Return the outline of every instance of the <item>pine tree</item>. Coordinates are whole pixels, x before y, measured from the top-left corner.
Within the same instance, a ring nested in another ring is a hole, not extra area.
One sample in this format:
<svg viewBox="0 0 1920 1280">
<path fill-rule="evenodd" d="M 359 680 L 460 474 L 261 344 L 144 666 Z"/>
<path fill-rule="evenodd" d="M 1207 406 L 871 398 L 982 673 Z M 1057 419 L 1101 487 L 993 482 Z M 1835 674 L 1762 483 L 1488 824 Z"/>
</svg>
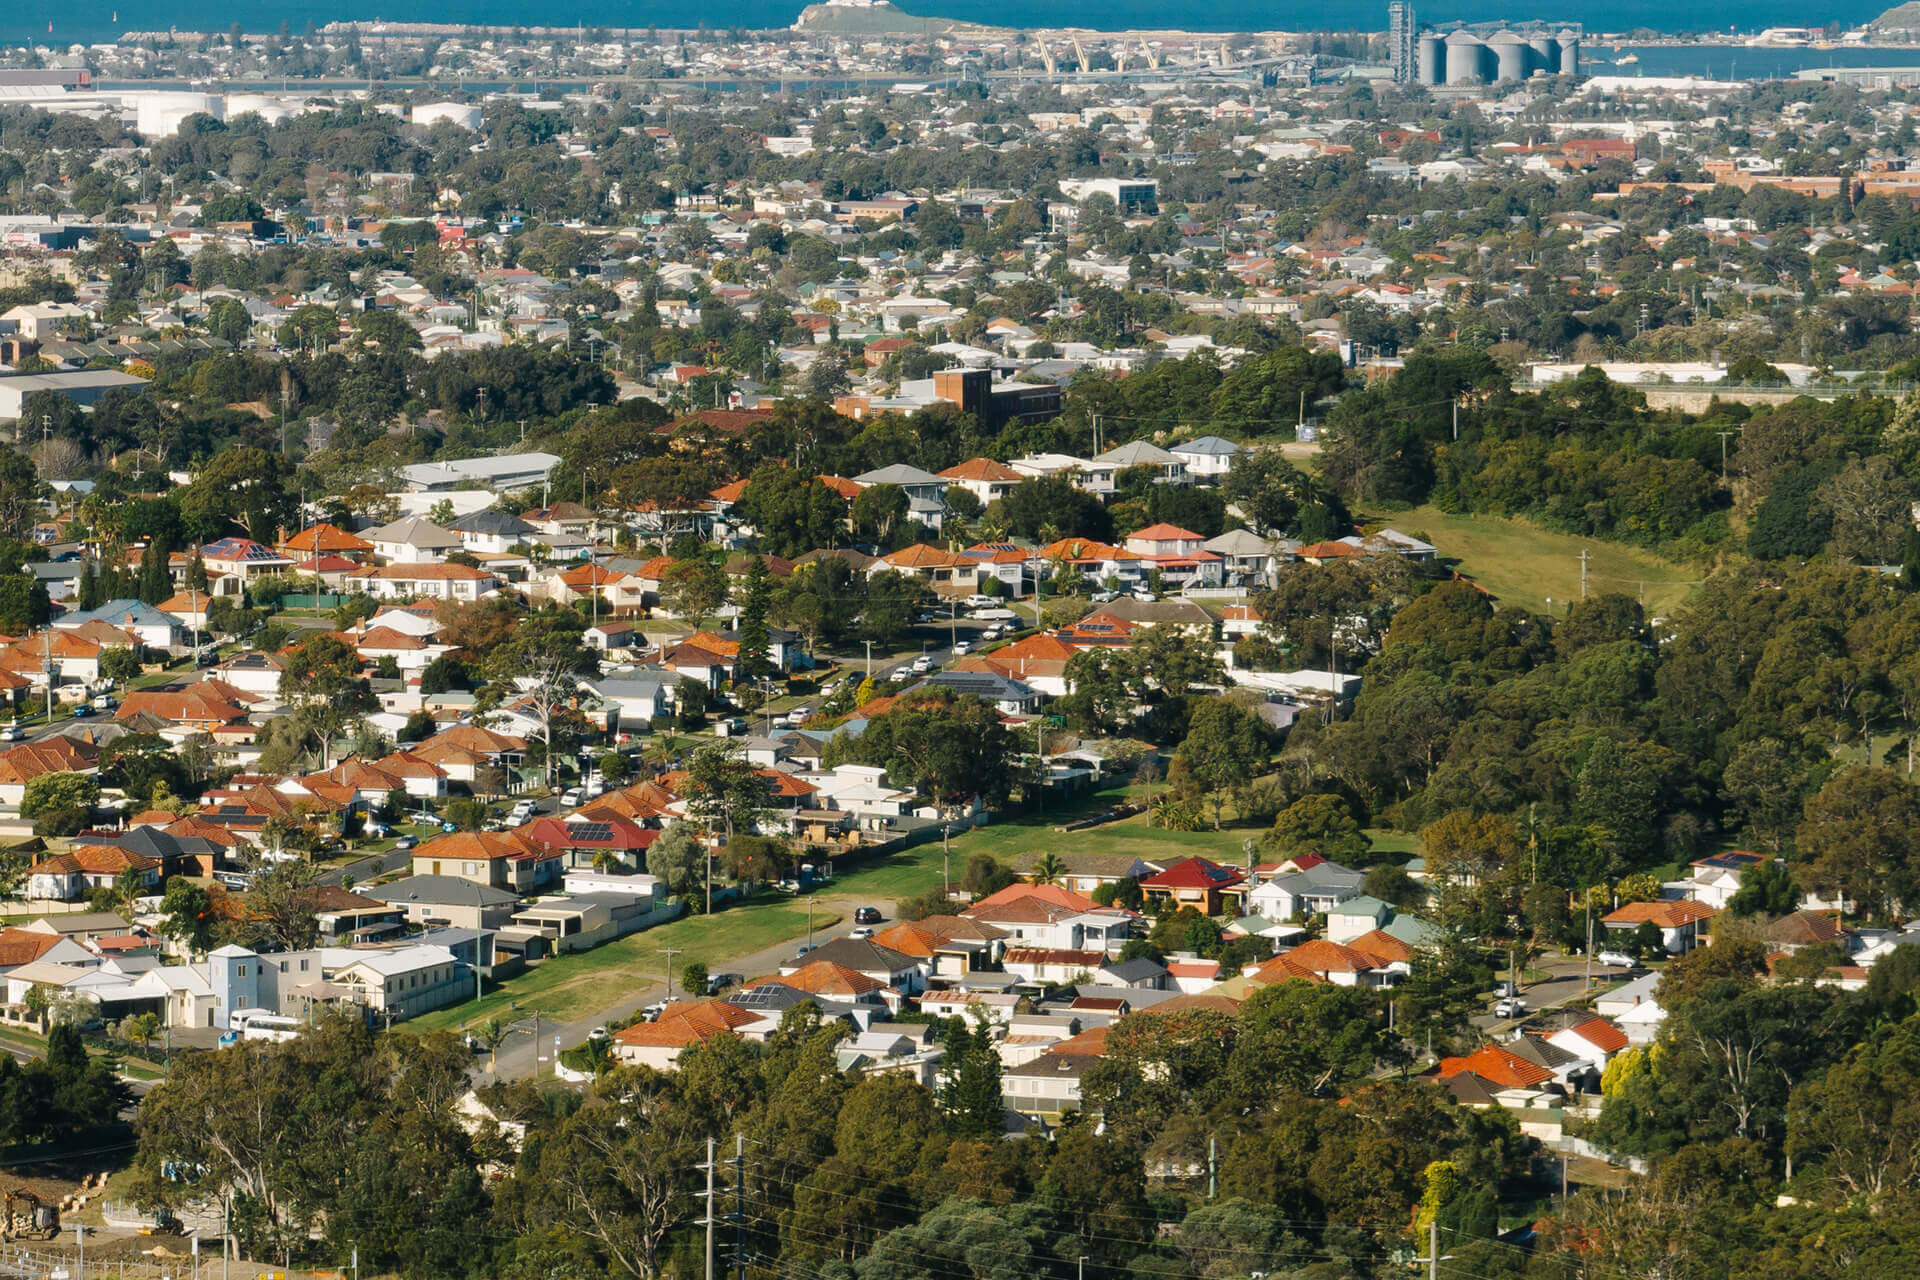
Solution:
<svg viewBox="0 0 1920 1280">
<path fill-rule="evenodd" d="M 102 601 L 100 595 L 100 580 L 95 571 L 93 563 L 90 559 L 85 565 L 78 587 L 78 603 L 81 611 L 90 611 L 98 608 Z"/>
<path fill-rule="evenodd" d="M 1001 1063 L 986 1018 L 975 1016 L 971 1028 L 963 1024 L 950 1032 L 947 1039 L 946 1076 L 940 1093 L 950 1132 L 958 1136 L 999 1136 L 1004 1130 L 1004 1104 L 1002 1098 Z"/>
<path fill-rule="evenodd" d="M 771 592 L 770 576 L 763 557 L 755 556 L 747 566 L 743 601 L 738 624 L 739 636 L 737 675 L 741 682 L 756 683 L 772 673 L 767 616 Z"/>
<path fill-rule="evenodd" d="M 139 599 L 148 605 L 158 605 L 170 597 L 172 593 L 172 582 L 169 570 L 168 552 L 164 542 L 157 538 L 149 542 L 142 555 L 138 584 Z"/>
</svg>

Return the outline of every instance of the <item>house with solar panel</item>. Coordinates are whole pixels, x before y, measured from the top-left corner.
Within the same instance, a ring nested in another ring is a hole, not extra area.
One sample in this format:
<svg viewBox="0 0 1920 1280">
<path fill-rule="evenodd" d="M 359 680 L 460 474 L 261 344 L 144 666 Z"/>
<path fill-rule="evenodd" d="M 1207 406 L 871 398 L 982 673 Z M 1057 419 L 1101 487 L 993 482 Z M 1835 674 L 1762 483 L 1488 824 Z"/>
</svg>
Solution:
<svg viewBox="0 0 1920 1280">
<path fill-rule="evenodd" d="M 274 549 L 244 537 L 229 537 L 204 545 L 199 553 L 209 577 L 209 584 L 215 595 L 235 595 L 251 580 L 258 577 L 279 575 L 291 568 L 294 562 Z"/>
</svg>

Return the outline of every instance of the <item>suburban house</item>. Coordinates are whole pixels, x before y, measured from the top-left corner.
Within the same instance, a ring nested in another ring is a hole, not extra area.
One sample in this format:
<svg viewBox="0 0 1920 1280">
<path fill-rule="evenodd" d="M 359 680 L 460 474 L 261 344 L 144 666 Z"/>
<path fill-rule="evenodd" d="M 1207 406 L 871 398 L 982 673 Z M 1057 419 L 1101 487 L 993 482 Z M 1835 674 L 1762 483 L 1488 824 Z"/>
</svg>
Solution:
<svg viewBox="0 0 1920 1280">
<path fill-rule="evenodd" d="M 504 580 L 492 572 L 468 565 L 432 562 L 400 561 L 383 566 L 359 569 L 348 575 L 349 584 L 379 599 L 429 598 L 471 602 L 503 586 Z"/>
<path fill-rule="evenodd" d="M 1701 925 L 1718 913 L 1716 909 L 1692 900 L 1667 900 L 1625 904 L 1602 918 L 1601 922 L 1611 934 L 1632 934 L 1644 924 L 1651 924 L 1658 929 L 1664 949 L 1670 954 L 1682 954 L 1702 941 Z"/>
<path fill-rule="evenodd" d="M 1221 915 L 1230 896 L 1237 900 L 1246 879 L 1246 872 L 1222 866 L 1202 857 L 1194 856 L 1173 863 L 1163 870 L 1140 880 L 1142 895 L 1149 901 L 1165 902 L 1175 909 L 1190 906 L 1208 916 Z"/>
</svg>

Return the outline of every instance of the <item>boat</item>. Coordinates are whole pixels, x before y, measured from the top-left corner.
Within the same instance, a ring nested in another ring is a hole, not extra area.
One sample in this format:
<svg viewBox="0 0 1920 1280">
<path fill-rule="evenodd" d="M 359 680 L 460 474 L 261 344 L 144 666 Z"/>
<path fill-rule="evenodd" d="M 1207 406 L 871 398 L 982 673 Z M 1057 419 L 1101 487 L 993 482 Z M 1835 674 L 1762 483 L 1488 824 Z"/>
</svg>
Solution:
<svg viewBox="0 0 1920 1280">
<path fill-rule="evenodd" d="M 1615 61 L 1615 66 L 1624 66 L 1636 64 L 1639 62 L 1637 55 L 1629 53 Z"/>
</svg>

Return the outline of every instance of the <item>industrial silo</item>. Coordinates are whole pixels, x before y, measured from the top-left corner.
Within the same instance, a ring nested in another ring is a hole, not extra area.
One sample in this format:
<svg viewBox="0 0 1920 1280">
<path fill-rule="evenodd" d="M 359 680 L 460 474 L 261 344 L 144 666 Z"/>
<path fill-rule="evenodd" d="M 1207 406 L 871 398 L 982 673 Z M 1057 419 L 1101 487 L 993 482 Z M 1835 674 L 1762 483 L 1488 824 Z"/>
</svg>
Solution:
<svg viewBox="0 0 1920 1280">
<path fill-rule="evenodd" d="M 1424 33 L 1419 36 L 1417 44 L 1417 82 L 1423 85 L 1436 86 L 1444 83 L 1445 56 L 1444 46 L 1439 35 L 1432 33 Z"/>
<path fill-rule="evenodd" d="M 1456 30 L 1444 38 L 1446 83 L 1450 85 L 1474 85 L 1487 83 L 1488 77 L 1482 61 L 1488 53 L 1483 42 L 1465 30 Z"/>
<path fill-rule="evenodd" d="M 1558 46 L 1554 39 L 1544 33 L 1536 33 L 1528 40 L 1531 52 L 1530 71 L 1542 73 L 1549 75 L 1556 74 L 1559 68 L 1559 53 Z"/>
<path fill-rule="evenodd" d="M 1528 48 L 1526 42 L 1514 32 L 1502 29 L 1487 40 L 1487 48 L 1494 67 L 1493 77 L 1496 82 L 1511 81 L 1517 82 L 1526 79 Z"/>
<path fill-rule="evenodd" d="M 1570 31 L 1563 31 L 1557 40 L 1560 51 L 1560 73 L 1571 76 L 1580 74 L 1580 36 Z"/>
</svg>

